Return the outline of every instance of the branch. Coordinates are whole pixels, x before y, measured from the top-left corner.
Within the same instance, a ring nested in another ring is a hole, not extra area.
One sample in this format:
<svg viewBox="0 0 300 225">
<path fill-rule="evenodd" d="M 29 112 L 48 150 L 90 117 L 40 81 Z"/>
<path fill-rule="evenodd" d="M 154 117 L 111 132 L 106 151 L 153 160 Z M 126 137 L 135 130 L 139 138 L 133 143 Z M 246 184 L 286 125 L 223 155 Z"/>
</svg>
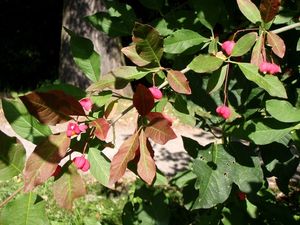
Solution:
<svg viewBox="0 0 300 225">
<path fill-rule="evenodd" d="M 276 29 L 270 32 L 272 32 L 276 34 L 284 32 L 295 28 L 300 27 L 300 22 L 299 22 L 286 26 Z"/>
<path fill-rule="evenodd" d="M 1 208 L 5 205 L 17 195 L 23 188 L 23 186 L 22 186 L 18 189 L 11 195 L 7 198 L 0 204 L 0 208 Z"/>
</svg>

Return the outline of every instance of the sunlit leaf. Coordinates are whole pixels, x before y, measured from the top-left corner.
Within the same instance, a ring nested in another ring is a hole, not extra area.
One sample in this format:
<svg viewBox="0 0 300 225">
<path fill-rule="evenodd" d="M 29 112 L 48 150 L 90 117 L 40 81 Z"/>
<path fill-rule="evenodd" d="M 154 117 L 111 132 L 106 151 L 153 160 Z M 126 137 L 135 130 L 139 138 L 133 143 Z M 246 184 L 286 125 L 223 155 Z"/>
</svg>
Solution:
<svg viewBox="0 0 300 225">
<path fill-rule="evenodd" d="M 145 135 L 151 139 L 156 143 L 163 145 L 168 142 L 168 141 L 176 138 L 177 137 L 173 130 L 170 126 L 170 124 L 168 120 L 160 118 L 156 118 L 158 119 L 155 119 L 148 124 L 145 130 Z"/>
<path fill-rule="evenodd" d="M 70 116 L 74 116 L 85 115 L 85 113 L 82 107 L 78 101 L 73 97 L 64 93 L 63 91 L 54 90 L 46 92 L 32 92 L 26 95 L 19 97 L 25 105 L 28 111 L 34 116 L 42 123 L 53 125 L 55 125 L 58 123 L 64 122 L 70 119 Z"/>
<path fill-rule="evenodd" d="M 206 38 L 194 31 L 186 29 L 181 29 L 176 31 L 171 35 L 165 39 L 164 40 L 164 51 L 167 53 L 175 54 L 179 54 L 192 47 L 195 46 L 199 45 L 205 41 L 206 41 L 210 40 Z"/>
<path fill-rule="evenodd" d="M 107 121 L 107 120 L 103 118 L 99 118 L 95 120 L 90 123 L 91 125 L 95 127 L 95 131 L 94 133 L 97 138 L 103 141 L 105 141 L 110 127 L 110 125 Z"/>
<path fill-rule="evenodd" d="M 68 138 L 65 132 L 59 134 L 51 135 L 37 146 L 27 160 L 24 171 L 24 191 L 28 192 L 32 190 L 37 186 L 44 183 L 51 176 L 55 170 L 58 164 L 65 156 L 68 148 L 70 144 L 70 138 Z"/>
<path fill-rule="evenodd" d="M 247 19 L 253 23 L 261 22 L 261 17 L 260 12 L 254 3 L 250 0 L 237 0 L 237 3 L 240 10 Z"/>
<path fill-rule="evenodd" d="M 229 66 L 230 65 L 226 64 L 220 69 L 213 72 L 209 79 L 207 86 L 207 92 L 212 93 L 220 89 L 222 86 L 225 80 L 226 74 L 228 70 Z"/>
<path fill-rule="evenodd" d="M 63 167 L 64 173 L 56 180 L 55 181 L 53 187 L 53 191 L 54 197 L 56 201 L 59 206 L 70 210 L 72 209 L 73 201 L 77 198 L 84 196 L 86 193 L 85 185 L 84 182 L 79 174 L 78 175 L 77 169 L 73 163 L 68 164 L 68 163 Z"/>
<path fill-rule="evenodd" d="M 0 223 L 2 225 L 35 225 L 39 224 L 48 225 L 49 223 L 48 219 L 46 215 L 46 211 L 45 208 L 46 202 L 42 200 L 39 196 L 31 192 L 30 193 L 24 194 L 19 196 L 14 200 L 10 202 L 3 208 L 1 212 Z"/>
<path fill-rule="evenodd" d="M 266 109 L 271 116 L 278 120 L 282 122 L 288 123 L 295 122 L 299 122 L 300 120 L 300 108 L 293 107 L 292 104 L 287 101 L 272 99 L 267 101 L 266 102 Z"/>
<path fill-rule="evenodd" d="M 137 132 L 131 136 L 126 140 L 123 143 L 120 147 L 118 151 L 114 156 L 111 162 L 110 173 L 109 184 L 113 184 L 121 178 L 124 174 L 127 167 L 128 162 L 134 159 L 135 155 L 135 153 L 139 147 L 139 133 Z"/>
<path fill-rule="evenodd" d="M 97 107 L 101 107 L 108 103 L 108 102 L 112 96 L 112 91 L 110 90 L 106 90 L 101 92 L 97 95 L 93 96 L 90 97 L 92 101 Z"/>
<path fill-rule="evenodd" d="M 136 47 L 136 51 L 139 56 L 145 60 L 149 62 L 152 62 L 158 65 L 160 65 L 160 60 L 162 56 L 163 52 L 163 39 L 159 34 L 153 27 L 139 23 L 135 23 L 135 25 L 133 31 L 133 42 L 135 43 Z"/>
<path fill-rule="evenodd" d="M 191 94 L 191 90 L 189 84 L 189 83 L 186 77 L 182 72 L 174 70 L 168 70 L 168 72 L 167 79 L 170 85 L 173 90 L 179 93 L 186 94 Z"/>
<path fill-rule="evenodd" d="M 139 56 L 136 50 L 136 45 L 134 44 L 129 46 L 128 46 L 121 49 L 122 53 L 125 55 L 135 64 L 142 67 L 143 66 L 144 66 L 150 63 L 149 61 L 145 60 Z"/>
<path fill-rule="evenodd" d="M 285 54 L 286 48 L 284 41 L 276 34 L 270 31 L 270 32 L 267 33 L 267 39 L 268 43 L 272 48 L 272 50 L 278 57 L 283 58 Z"/>
<path fill-rule="evenodd" d="M 263 47 L 263 43 L 264 35 L 260 35 L 253 48 L 251 58 L 251 64 L 255 64 L 253 65 L 259 66 L 263 61 L 263 54 L 262 52 L 263 50 L 265 55 L 265 49 Z"/>
<path fill-rule="evenodd" d="M 258 73 L 258 67 L 254 65 L 247 63 L 238 63 L 238 65 L 241 70 L 247 79 L 256 83 L 257 85 L 265 90 L 272 96 L 284 98 L 288 98 L 287 97 L 286 91 L 283 85 L 276 76 L 268 75 L 263 76 Z"/>
<path fill-rule="evenodd" d="M 141 84 L 140 83 L 137 87 L 135 92 L 133 96 L 133 104 L 137 110 L 140 115 L 143 116 L 147 115 L 152 109 L 154 106 L 154 100 L 153 96 L 148 88 L 147 88 Z"/>
<path fill-rule="evenodd" d="M 10 137 L 8 136 L 4 133 L 0 131 L 0 180 L 4 181 L 12 178 L 15 176 L 20 174 L 24 168 L 25 160 L 26 153 L 24 147 L 19 142 L 18 144 L 16 138 Z"/>
<path fill-rule="evenodd" d="M 92 84 L 87 88 L 87 91 L 100 91 L 108 87 L 116 89 L 121 89 L 125 87 L 129 82 L 135 79 L 140 79 L 147 75 L 148 74 L 155 71 L 149 70 L 147 70 L 133 66 L 122 66 L 120 67 L 115 69 L 103 76 L 101 78 L 99 81 Z"/>
<path fill-rule="evenodd" d="M 155 177 L 156 173 L 156 166 L 153 157 L 154 153 L 151 145 L 146 136 L 144 131 L 142 130 L 140 133 L 139 140 L 140 144 L 139 148 L 140 156 L 137 166 L 137 170 L 138 174 L 141 178 L 143 180 L 148 184 L 151 185 Z"/>
<path fill-rule="evenodd" d="M 262 0 L 260 3 L 259 9 L 261 14 L 261 16 L 264 21 L 265 22 L 269 22 L 274 19 L 279 10 L 280 5 L 281 1 L 282 0 Z"/>
<path fill-rule="evenodd" d="M 232 51 L 231 57 L 232 56 L 241 56 L 245 54 L 251 49 L 257 38 L 257 33 L 255 32 L 250 32 L 241 37 L 236 43 Z"/>
<path fill-rule="evenodd" d="M 104 113 L 104 117 L 107 119 L 111 119 L 113 117 L 117 110 L 118 106 L 118 99 L 117 99 L 113 101 L 108 104 L 106 108 Z"/>
<path fill-rule="evenodd" d="M 52 133 L 51 132 L 50 128 L 46 125 L 41 124 L 37 119 L 30 114 L 22 102 L 18 99 L 10 100 L 6 99 L 2 99 L 2 104 L 3 110 L 5 117 L 10 124 L 12 128 L 15 132 L 23 138 L 35 144 L 37 144 L 46 137 L 50 135 Z"/>
<path fill-rule="evenodd" d="M 216 70 L 222 65 L 224 60 L 214 56 L 210 55 L 200 55 L 196 57 L 192 60 L 192 61 L 187 67 L 194 71 L 198 73 L 210 73 Z"/>
<path fill-rule="evenodd" d="M 73 32 L 72 31 L 65 28 L 65 29 L 70 36 L 71 36 L 70 43 L 71 50 L 74 60 L 77 65 L 90 80 L 94 82 L 98 81 L 100 77 L 101 61 L 100 55 L 94 50 L 94 46 L 92 41 L 86 38 L 77 35 Z"/>
<path fill-rule="evenodd" d="M 95 148 L 90 148 L 88 154 L 88 159 L 90 163 L 91 167 L 90 168 L 90 173 L 103 185 L 107 187 L 111 187 L 109 184 L 109 179 L 110 163 L 107 157 L 99 150 Z"/>
</svg>

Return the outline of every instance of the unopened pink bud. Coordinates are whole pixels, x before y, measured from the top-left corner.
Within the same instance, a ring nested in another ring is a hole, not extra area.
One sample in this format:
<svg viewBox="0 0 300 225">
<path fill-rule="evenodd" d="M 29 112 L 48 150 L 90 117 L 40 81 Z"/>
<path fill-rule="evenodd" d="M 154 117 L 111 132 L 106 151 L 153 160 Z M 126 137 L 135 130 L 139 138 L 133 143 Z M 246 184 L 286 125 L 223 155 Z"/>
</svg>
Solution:
<svg viewBox="0 0 300 225">
<path fill-rule="evenodd" d="M 73 162 L 78 169 L 82 169 L 82 168 L 85 164 L 86 160 L 84 156 L 83 155 L 79 157 L 75 157 L 73 160 Z"/>
<path fill-rule="evenodd" d="M 235 45 L 235 42 L 233 41 L 226 41 L 222 43 L 221 47 L 223 51 L 226 51 L 224 52 L 228 55 L 231 55 L 233 49 Z"/>
<path fill-rule="evenodd" d="M 87 172 L 90 168 L 90 164 L 88 160 L 86 158 L 85 163 L 81 169 L 83 172 Z"/>
<path fill-rule="evenodd" d="M 152 87 L 149 88 L 149 89 L 152 94 L 154 98 L 154 99 L 158 100 L 162 98 L 163 95 L 159 88 L 158 88 L 154 86 Z"/>
<path fill-rule="evenodd" d="M 86 97 L 88 98 L 84 98 L 79 101 L 79 102 L 85 111 L 90 112 L 92 108 L 93 104 L 90 98 Z"/>
<path fill-rule="evenodd" d="M 216 110 L 216 112 L 217 112 L 219 116 L 223 117 L 224 119 L 228 119 L 230 117 L 231 113 L 230 108 L 224 105 L 220 105 L 222 106 L 218 106 Z"/>
</svg>

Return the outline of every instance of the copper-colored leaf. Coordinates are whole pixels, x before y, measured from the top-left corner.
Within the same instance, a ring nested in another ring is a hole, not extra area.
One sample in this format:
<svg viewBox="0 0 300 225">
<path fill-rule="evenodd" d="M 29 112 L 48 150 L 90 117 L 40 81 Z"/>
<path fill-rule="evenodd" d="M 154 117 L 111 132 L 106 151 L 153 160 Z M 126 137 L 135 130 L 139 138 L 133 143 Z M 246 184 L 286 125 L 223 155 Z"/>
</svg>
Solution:
<svg viewBox="0 0 300 225">
<path fill-rule="evenodd" d="M 264 35 L 260 35 L 256 43 L 253 48 L 251 58 L 251 64 L 253 64 L 257 66 L 259 66 L 263 61 L 263 54 L 266 54 L 261 51 L 265 51 L 265 49 L 263 47 L 263 43 Z"/>
<path fill-rule="evenodd" d="M 137 166 L 137 170 L 138 174 L 141 178 L 143 180 L 148 184 L 151 185 L 155 177 L 156 173 L 156 166 L 152 155 L 153 150 L 151 145 L 145 134 L 146 133 L 142 130 L 139 137 L 140 145 L 139 149 L 140 151 L 140 155 L 139 160 Z"/>
<path fill-rule="evenodd" d="M 31 154 L 26 162 L 25 168 L 23 173 L 24 175 L 24 191 L 27 192 L 33 190 L 37 186 L 44 183 L 54 172 L 58 164 L 64 157 L 70 144 L 70 138 L 68 138 L 65 132 L 55 135 L 51 135 L 46 139 L 36 146 L 32 154 Z"/>
<path fill-rule="evenodd" d="M 186 94 L 191 94 L 191 90 L 189 84 L 189 82 L 186 77 L 182 72 L 173 70 L 169 70 L 167 75 L 167 79 L 170 85 L 173 90 L 179 93 Z"/>
<path fill-rule="evenodd" d="M 173 121 L 171 120 L 173 119 L 168 116 L 163 114 L 164 113 L 156 112 L 151 112 L 147 114 L 146 117 L 149 121 L 151 121 L 157 119 L 166 119 L 168 122 L 169 126 L 172 126 Z"/>
<path fill-rule="evenodd" d="M 71 116 L 86 115 L 82 107 L 78 101 L 73 97 L 59 90 L 51 90 L 47 92 L 32 92 L 26 95 L 19 97 L 25 105 L 29 112 L 38 119 L 41 123 L 53 125 L 69 120 Z"/>
<path fill-rule="evenodd" d="M 144 86 L 145 85 L 139 84 L 137 87 L 135 92 L 133 96 L 133 104 L 137 110 L 140 115 L 143 116 L 147 115 L 152 109 L 154 106 L 154 99 L 149 89 Z"/>
<path fill-rule="evenodd" d="M 149 123 L 145 130 L 145 132 L 146 136 L 150 138 L 155 142 L 159 144 L 163 145 L 168 142 L 168 141 L 176 138 L 177 137 L 172 128 L 170 127 L 169 122 L 169 120 L 157 118 L 159 119 L 155 119 Z"/>
<path fill-rule="evenodd" d="M 103 141 L 105 141 L 107 136 L 108 130 L 109 132 L 110 124 L 106 121 L 107 120 L 103 118 L 99 118 L 95 120 L 90 123 L 91 125 L 95 127 L 95 136 L 99 139 Z"/>
<path fill-rule="evenodd" d="M 137 132 L 123 142 L 118 151 L 114 156 L 111 162 L 110 173 L 109 184 L 113 184 L 121 178 L 124 174 L 127 167 L 128 162 L 134 159 L 136 150 L 138 149 L 139 145 L 139 133 Z"/>
<path fill-rule="evenodd" d="M 139 66 L 141 66 L 141 67 L 146 65 L 150 63 L 149 62 L 145 60 L 138 55 L 136 51 L 136 45 L 134 44 L 129 46 L 128 46 L 121 49 L 122 53 L 126 55 L 133 63 Z"/>
<path fill-rule="evenodd" d="M 284 41 L 276 34 L 272 32 L 268 32 L 267 35 L 267 39 L 268 43 L 272 48 L 272 50 L 278 57 L 283 58 L 283 57 L 285 53 L 286 47 Z"/>
<path fill-rule="evenodd" d="M 63 170 L 66 170 L 59 179 L 56 180 L 53 186 L 53 191 L 54 197 L 56 201 L 59 206 L 70 210 L 72 209 L 73 201 L 77 198 L 85 195 L 86 193 L 85 185 L 81 177 L 78 173 L 76 168 L 73 163 L 69 163 L 71 164 L 67 164 L 68 168 L 63 167 Z"/>
<path fill-rule="evenodd" d="M 270 22 L 276 15 L 278 13 L 281 1 L 282 0 L 261 0 L 261 2 L 259 8 L 261 15 L 262 18 L 265 23 Z"/>
</svg>

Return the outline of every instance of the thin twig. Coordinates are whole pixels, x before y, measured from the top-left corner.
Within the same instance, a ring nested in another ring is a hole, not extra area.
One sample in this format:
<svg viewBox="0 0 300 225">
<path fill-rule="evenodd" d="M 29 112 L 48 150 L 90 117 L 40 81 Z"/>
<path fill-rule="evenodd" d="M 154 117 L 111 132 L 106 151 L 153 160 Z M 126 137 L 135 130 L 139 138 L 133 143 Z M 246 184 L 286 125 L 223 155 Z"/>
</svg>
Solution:
<svg viewBox="0 0 300 225">
<path fill-rule="evenodd" d="M 0 208 L 1 208 L 5 205 L 17 195 L 23 188 L 23 186 L 22 186 L 18 189 L 11 195 L 7 198 L 0 204 Z"/>
<path fill-rule="evenodd" d="M 300 22 L 298 22 L 296 23 L 282 27 L 271 31 L 272 32 L 276 34 L 284 32 L 295 28 L 300 27 Z"/>
<path fill-rule="evenodd" d="M 118 116 L 111 122 L 111 125 L 113 125 L 121 118 L 126 114 L 132 109 L 134 108 L 134 105 L 131 105 L 127 108 Z"/>
</svg>

